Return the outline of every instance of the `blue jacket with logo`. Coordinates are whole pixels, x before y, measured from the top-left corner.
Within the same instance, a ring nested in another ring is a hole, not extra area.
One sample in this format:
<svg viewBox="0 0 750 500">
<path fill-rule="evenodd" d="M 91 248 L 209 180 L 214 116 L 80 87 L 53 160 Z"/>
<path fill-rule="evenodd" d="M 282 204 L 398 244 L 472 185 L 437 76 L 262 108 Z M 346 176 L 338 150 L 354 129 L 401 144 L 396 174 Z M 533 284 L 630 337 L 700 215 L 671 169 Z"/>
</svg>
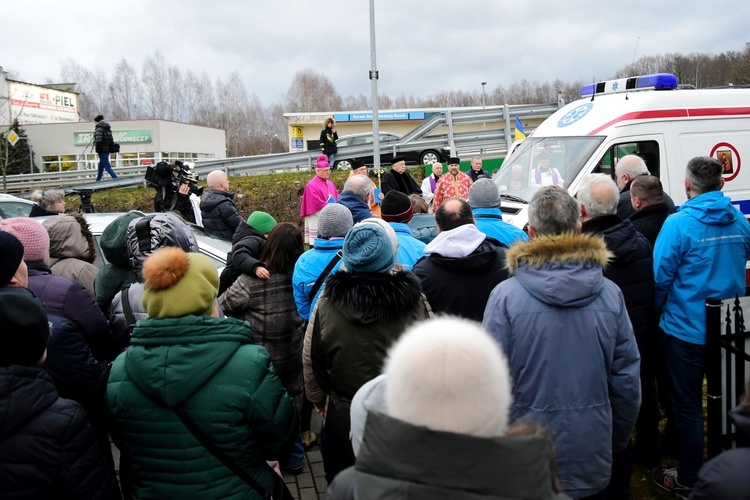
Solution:
<svg viewBox="0 0 750 500">
<path fill-rule="evenodd" d="M 292 280 L 293 292 L 298 313 L 305 321 L 309 321 L 310 315 L 319 296 L 324 287 L 322 285 L 311 301 L 309 294 L 320 275 L 337 253 L 343 248 L 344 238 L 329 240 L 316 237 L 313 248 L 303 253 L 295 264 Z M 337 272 L 343 262 L 340 258 L 329 274 Z"/>
<path fill-rule="evenodd" d="M 410 271 L 418 260 L 425 256 L 425 250 L 426 244 L 412 236 L 411 229 L 406 223 L 388 222 L 394 230 L 399 244 L 396 261 L 403 266 L 405 270 Z"/>
<path fill-rule="evenodd" d="M 750 225 L 742 214 L 731 204 L 731 200 L 719 191 L 712 191 L 695 197 L 680 206 L 677 212 L 667 218 L 657 239 L 654 250 L 655 302 L 656 310 L 662 312 L 660 326 L 666 333 L 686 342 L 702 345 L 706 343 L 705 299 L 710 298 L 728 298 L 744 294 L 746 284 L 745 271 L 746 262 L 750 256 Z"/>
</svg>

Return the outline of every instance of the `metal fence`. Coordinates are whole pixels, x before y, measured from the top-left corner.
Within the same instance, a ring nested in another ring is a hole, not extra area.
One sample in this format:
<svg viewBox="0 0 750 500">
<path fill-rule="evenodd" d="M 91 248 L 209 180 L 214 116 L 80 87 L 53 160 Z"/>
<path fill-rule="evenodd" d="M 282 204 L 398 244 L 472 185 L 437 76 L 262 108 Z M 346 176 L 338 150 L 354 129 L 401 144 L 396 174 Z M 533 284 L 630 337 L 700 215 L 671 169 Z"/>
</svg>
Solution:
<svg viewBox="0 0 750 500">
<path fill-rule="evenodd" d="M 743 307 L 750 305 L 750 298 L 746 292 L 745 296 L 727 300 L 707 299 L 706 304 L 707 336 L 706 353 L 707 411 L 707 454 L 709 459 L 717 455 L 726 449 L 732 448 L 735 438 L 728 412 L 736 407 L 744 391 L 747 371 L 750 367 L 750 335 L 745 330 Z"/>
<path fill-rule="evenodd" d="M 421 151 L 448 147 L 455 155 L 485 154 L 503 156 L 514 139 L 510 129 L 515 127 L 515 116 L 525 119 L 543 119 L 554 113 L 559 107 L 558 103 L 527 105 L 509 105 L 481 110 L 447 110 L 436 114 L 398 141 L 381 148 L 381 154 L 389 153 L 393 155 L 406 151 Z M 103 181 L 96 182 L 96 170 L 88 169 L 7 176 L 7 182 L 3 187 L 3 192 L 24 194 L 39 189 L 62 188 L 69 192 L 83 189 L 94 190 L 137 186 L 142 184 L 147 165 L 114 167 L 119 179 L 110 179 L 106 173 Z M 222 169 L 230 176 L 257 174 L 287 170 L 312 169 L 320 152 L 316 150 L 213 160 L 195 160 L 196 171 L 202 178 L 212 170 Z M 373 145 L 365 145 L 340 148 L 337 156 L 354 158 L 373 155 Z M 467 132 L 453 132 L 454 125 L 487 124 L 482 130 Z M 113 156 L 113 165 L 117 165 L 117 159 Z"/>
</svg>

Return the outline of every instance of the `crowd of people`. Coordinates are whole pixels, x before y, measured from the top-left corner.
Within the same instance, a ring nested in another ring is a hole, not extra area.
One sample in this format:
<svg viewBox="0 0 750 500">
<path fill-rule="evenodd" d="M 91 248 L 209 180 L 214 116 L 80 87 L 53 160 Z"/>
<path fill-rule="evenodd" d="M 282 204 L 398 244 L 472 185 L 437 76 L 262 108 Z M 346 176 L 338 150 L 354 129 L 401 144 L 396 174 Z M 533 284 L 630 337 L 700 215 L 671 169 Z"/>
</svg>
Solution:
<svg viewBox="0 0 750 500">
<path fill-rule="evenodd" d="M 304 451 L 320 443 L 329 498 L 556 498 L 628 499 L 634 462 L 650 467 L 652 479 L 663 489 L 697 498 L 748 498 L 747 455 L 742 449 L 728 452 L 703 466 L 702 382 L 705 371 L 705 298 L 745 294 L 745 264 L 750 256 L 750 224 L 722 193 L 722 163 L 707 157 L 693 158 L 686 166 L 685 187 L 689 199 L 677 210 L 637 155 L 621 158 L 615 176 L 589 174 L 574 197 L 558 185 L 554 169 L 541 170 L 523 231 L 502 220 L 499 190 L 475 157 L 467 174 L 459 171 L 460 158 L 449 158 L 447 174 L 437 164 L 419 187 L 397 156 L 382 181 L 382 196 L 359 164 L 340 191 L 329 178 L 336 124 L 329 122 L 321 135 L 321 154 L 299 204 L 304 227 L 258 210 L 240 217 L 223 171 L 211 172 L 199 209 L 204 228 L 233 244 L 221 275 L 199 247 L 181 212 L 128 212 L 109 225 L 99 242 L 108 264 L 97 269 L 91 234 L 82 216 L 65 214 L 54 192 L 39 197 L 41 222 L 34 217 L 0 220 L 0 497 L 32 498 L 292 498 L 278 470 L 297 475 L 304 470 Z M 747 446 L 748 400 L 733 413 L 739 446 Z M 661 467 L 665 447 L 677 447 L 677 467 Z M 313 410 L 324 418 L 320 437 L 310 426 Z M 108 440 L 120 449 L 119 482 Z M 632 211 L 622 217 L 622 200 L 628 197 Z"/>
</svg>

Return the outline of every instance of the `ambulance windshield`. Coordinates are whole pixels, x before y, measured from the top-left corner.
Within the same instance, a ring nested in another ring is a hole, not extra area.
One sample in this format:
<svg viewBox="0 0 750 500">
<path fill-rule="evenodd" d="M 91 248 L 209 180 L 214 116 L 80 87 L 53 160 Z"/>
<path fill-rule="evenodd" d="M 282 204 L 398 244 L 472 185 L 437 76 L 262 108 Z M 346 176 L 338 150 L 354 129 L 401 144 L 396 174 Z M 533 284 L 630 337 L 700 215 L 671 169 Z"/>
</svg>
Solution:
<svg viewBox="0 0 750 500">
<path fill-rule="evenodd" d="M 552 137 L 536 138 L 532 136 L 523 140 L 510 155 L 506 157 L 499 172 L 494 176 L 493 181 L 497 184 L 503 199 L 527 203 L 540 187 L 554 185 L 567 188 L 604 139 L 604 137 Z"/>
</svg>

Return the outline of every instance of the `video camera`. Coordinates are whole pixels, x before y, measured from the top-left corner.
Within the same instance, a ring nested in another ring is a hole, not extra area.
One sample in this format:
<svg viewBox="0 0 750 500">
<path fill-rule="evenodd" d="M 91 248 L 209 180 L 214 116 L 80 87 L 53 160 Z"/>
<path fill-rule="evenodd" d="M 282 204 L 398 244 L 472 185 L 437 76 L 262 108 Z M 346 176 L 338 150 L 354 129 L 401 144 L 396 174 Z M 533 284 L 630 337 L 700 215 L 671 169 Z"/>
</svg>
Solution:
<svg viewBox="0 0 750 500">
<path fill-rule="evenodd" d="M 198 186 L 199 176 L 193 170 L 194 164 L 191 163 L 185 164 L 177 159 L 174 166 L 164 161 L 158 163 L 153 167 L 151 166 L 147 167 L 145 178 L 147 185 L 158 189 L 162 187 L 169 188 L 176 192 L 182 184 L 189 184 L 189 193 L 194 194 L 199 197 L 203 194 L 204 186 Z"/>
</svg>

